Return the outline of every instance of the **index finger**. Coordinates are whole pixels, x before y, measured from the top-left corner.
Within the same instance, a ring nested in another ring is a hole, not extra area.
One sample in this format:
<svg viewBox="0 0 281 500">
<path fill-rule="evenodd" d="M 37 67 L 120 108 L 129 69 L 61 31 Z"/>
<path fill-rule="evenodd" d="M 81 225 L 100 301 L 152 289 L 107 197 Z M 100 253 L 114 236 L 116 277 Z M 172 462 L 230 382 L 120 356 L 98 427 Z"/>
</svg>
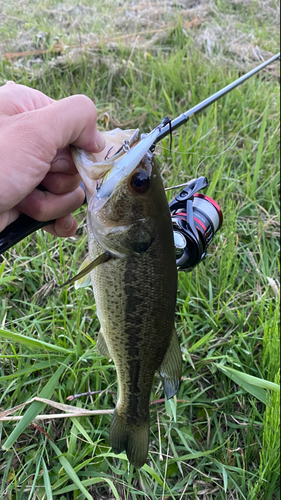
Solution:
<svg viewBox="0 0 281 500">
<path fill-rule="evenodd" d="M 77 170 L 71 155 L 70 149 L 67 145 L 67 147 L 58 150 L 55 157 L 54 158 L 51 163 L 51 165 L 50 172 L 55 173 L 61 173 L 63 172 L 70 175 L 74 175 L 77 174 Z"/>
</svg>

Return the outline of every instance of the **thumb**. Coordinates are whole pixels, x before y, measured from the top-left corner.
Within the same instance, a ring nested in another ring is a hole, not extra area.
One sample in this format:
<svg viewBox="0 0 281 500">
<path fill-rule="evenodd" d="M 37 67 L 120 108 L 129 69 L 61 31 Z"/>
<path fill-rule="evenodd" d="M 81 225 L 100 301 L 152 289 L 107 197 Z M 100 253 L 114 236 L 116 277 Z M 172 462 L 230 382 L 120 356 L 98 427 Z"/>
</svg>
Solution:
<svg viewBox="0 0 281 500">
<path fill-rule="evenodd" d="M 89 98 L 84 95 L 75 95 L 53 102 L 47 106 L 33 111 L 29 113 L 31 119 L 34 119 L 41 137 L 48 141 L 48 145 L 53 146 L 51 161 L 55 155 L 57 150 L 61 149 L 70 144 L 72 144 L 88 151 L 99 152 L 105 147 L 105 141 L 103 135 L 96 129 L 97 115 L 96 108 L 93 102 Z"/>
</svg>

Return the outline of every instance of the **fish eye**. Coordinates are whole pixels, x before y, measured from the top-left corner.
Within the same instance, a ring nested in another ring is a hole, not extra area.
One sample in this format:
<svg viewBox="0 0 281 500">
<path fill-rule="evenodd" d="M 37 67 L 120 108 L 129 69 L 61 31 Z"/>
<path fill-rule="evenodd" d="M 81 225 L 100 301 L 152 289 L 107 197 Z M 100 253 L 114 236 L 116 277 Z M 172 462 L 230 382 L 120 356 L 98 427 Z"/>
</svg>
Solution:
<svg viewBox="0 0 281 500">
<path fill-rule="evenodd" d="M 148 190 L 150 183 L 149 177 L 147 173 L 145 171 L 141 171 L 136 173 L 132 176 L 130 184 L 136 193 L 144 193 Z"/>
</svg>

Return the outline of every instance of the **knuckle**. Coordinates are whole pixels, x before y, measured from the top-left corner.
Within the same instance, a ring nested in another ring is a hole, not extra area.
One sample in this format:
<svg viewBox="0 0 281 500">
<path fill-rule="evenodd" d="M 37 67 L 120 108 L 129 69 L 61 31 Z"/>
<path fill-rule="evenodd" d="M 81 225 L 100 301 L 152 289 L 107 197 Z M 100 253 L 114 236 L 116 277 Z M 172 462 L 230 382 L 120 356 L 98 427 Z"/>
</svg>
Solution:
<svg viewBox="0 0 281 500">
<path fill-rule="evenodd" d="M 97 113 L 95 104 L 94 103 L 90 98 L 85 95 L 81 94 L 77 94 L 79 95 L 71 96 L 74 98 L 78 100 L 79 100 L 79 102 L 78 104 L 82 106 L 83 105 L 88 111 L 90 108 L 91 113 L 96 117 Z"/>
</svg>

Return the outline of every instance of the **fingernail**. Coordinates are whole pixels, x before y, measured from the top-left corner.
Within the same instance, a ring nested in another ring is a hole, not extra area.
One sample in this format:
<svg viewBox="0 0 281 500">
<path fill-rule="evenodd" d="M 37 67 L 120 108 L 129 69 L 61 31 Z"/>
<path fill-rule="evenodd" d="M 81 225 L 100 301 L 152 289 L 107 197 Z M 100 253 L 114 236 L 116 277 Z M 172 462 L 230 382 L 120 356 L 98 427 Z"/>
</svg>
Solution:
<svg viewBox="0 0 281 500">
<path fill-rule="evenodd" d="M 95 152 L 99 152 L 103 150 L 105 147 L 105 139 L 103 135 L 99 132 L 97 130 L 95 140 L 96 147 L 95 148 Z"/>
</svg>

